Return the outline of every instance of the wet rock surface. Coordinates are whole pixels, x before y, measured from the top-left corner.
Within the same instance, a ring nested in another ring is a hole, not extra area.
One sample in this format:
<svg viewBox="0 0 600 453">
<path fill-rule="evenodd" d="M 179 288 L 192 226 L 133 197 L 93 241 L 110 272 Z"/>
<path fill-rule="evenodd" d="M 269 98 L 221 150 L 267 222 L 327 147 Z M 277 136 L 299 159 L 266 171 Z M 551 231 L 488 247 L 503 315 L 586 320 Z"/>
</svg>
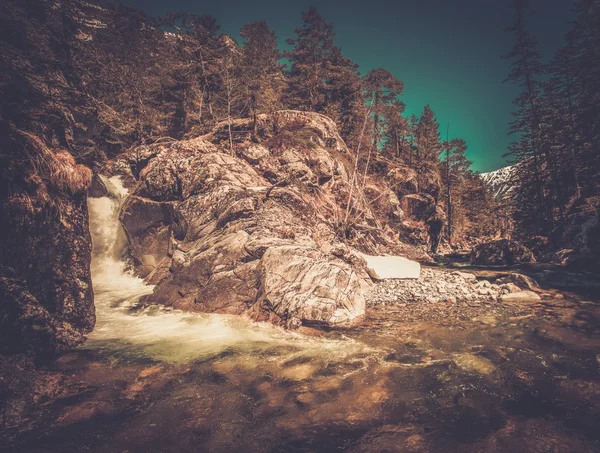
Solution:
<svg viewBox="0 0 600 453">
<path fill-rule="evenodd" d="M 85 340 L 85 335 L 91 331 L 95 322 L 92 283 L 90 278 L 91 240 L 88 225 L 87 190 L 91 182 L 92 173 L 89 169 L 76 163 L 74 158 L 65 150 L 48 148 L 40 139 L 22 131 L 13 132 L 10 152 L 26 154 L 22 149 L 28 149 L 31 154 L 25 161 L 12 157 L 7 149 L 0 166 L 0 177 L 5 184 L 0 200 L 0 354 L 11 355 L 48 356 L 71 349 Z M 36 159 L 44 164 L 32 165 Z"/>
<path fill-rule="evenodd" d="M 427 301 L 368 306 L 363 321 L 357 324 L 312 331 L 310 335 L 252 324 L 255 334 L 235 334 L 222 320 L 218 324 L 218 341 L 210 343 L 210 321 L 215 315 L 201 315 L 203 338 L 186 356 L 180 353 L 192 336 L 177 337 L 172 345 L 159 343 L 155 338 L 132 349 L 115 349 L 119 342 L 86 344 L 84 349 L 71 353 L 44 367 L 32 384 L 39 411 L 9 429 L 0 430 L 0 451 L 64 452 L 155 451 L 328 451 L 379 452 L 383 451 L 458 452 L 550 451 L 595 452 L 600 446 L 597 428 L 600 418 L 598 394 L 600 363 L 597 353 L 600 342 L 598 301 L 558 292 L 546 286 L 540 289 L 541 301 L 535 304 L 508 304 L 477 300 L 449 303 Z M 164 314 L 150 317 L 155 329 L 170 318 Z M 466 271 L 460 277 L 466 284 L 476 285 Z M 123 333 L 122 343 L 140 341 Z M 139 322 L 143 312 L 131 316 Z"/>
<path fill-rule="evenodd" d="M 353 247 L 366 251 L 396 253 L 415 257 L 423 255 L 416 248 L 398 243 L 390 229 L 382 229 L 370 203 L 359 191 L 346 164 L 350 155 L 330 118 L 314 113 L 283 111 L 260 117 L 261 144 L 250 142 L 251 123 L 245 119 L 236 122 L 237 140 L 231 151 L 225 129 L 218 125 L 211 134 L 196 139 L 139 147 L 112 164 L 113 173 L 125 172 L 137 179 L 122 209 L 120 219 L 126 233 L 137 274 L 156 286 L 154 294 L 145 298 L 145 303 L 157 303 L 189 311 L 241 314 L 291 327 L 313 323 L 334 324 L 351 320 L 364 313 L 364 295 L 371 283 L 364 264 Z M 342 222 L 348 215 L 352 217 L 355 240 L 348 241 Z M 390 192 L 390 211 L 399 210 L 397 198 Z"/>
</svg>

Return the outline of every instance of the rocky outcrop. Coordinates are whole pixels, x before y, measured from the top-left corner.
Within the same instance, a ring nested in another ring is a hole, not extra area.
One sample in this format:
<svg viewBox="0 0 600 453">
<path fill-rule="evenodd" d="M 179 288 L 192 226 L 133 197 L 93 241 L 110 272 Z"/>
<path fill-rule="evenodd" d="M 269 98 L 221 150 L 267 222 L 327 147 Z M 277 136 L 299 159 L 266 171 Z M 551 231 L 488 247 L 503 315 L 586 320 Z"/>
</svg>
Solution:
<svg viewBox="0 0 600 453">
<path fill-rule="evenodd" d="M 585 269 L 597 268 L 600 261 L 600 218 L 598 214 L 599 199 L 587 202 L 579 201 L 570 211 L 566 217 L 568 219 L 552 234 L 555 238 L 555 253 L 549 253 L 550 260 L 558 264 L 574 268 Z"/>
<path fill-rule="evenodd" d="M 87 197 L 86 192 L 91 183 L 91 170 L 75 162 L 74 158 L 65 150 L 49 148 L 38 136 L 13 128 L 5 132 L 0 139 L 3 145 L 0 157 L 0 178 L 3 183 L 0 191 L 0 312 L 0 438 L 6 442 L 4 434 L 11 436 L 11 428 L 22 422 L 31 422 L 29 411 L 35 404 L 35 383 L 38 376 L 35 365 L 82 343 L 95 324 L 95 317 L 90 270 L 91 254 L 91 240 L 88 225 Z"/>
<path fill-rule="evenodd" d="M 12 134 L 16 154 L 7 166 L 2 165 L 2 180 L 7 183 L 0 196 L 0 253 L 2 260 L 0 267 L 0 354 L 49 355 L 69 349 L 82 342 L 93 327 L 95 320 L 92 289 L 90 276 L 91 242 L 88 226 L 87 197 L 86 193 L 91 181 L 91 171 L 77 163 L 67 151 L 50 149 L 36 136 L 13 129 Z"/>
<path fill-rule="evenodd" d="M 315 113 L 283 111 L 270 116 L 259 116 L 259 143 L 252 140 L 252 123 L 248 120 L 236 120 L 233 154 L 229 145 L 228 128 L 221 124 L 210 134 L 191 140 L 139 147 L 112 164 L 107 170 L 113 173 L 123 172 L 137 180 L 124 204 L 120 218 L 127 235 L 136 271 L 156 286 L 155 293 L 145 299 L 145 303 L 158 303 L 192 311 L 246 314 L 256 319 L 292 326 L 315 323 L 333 324 L 351 320 L 364 313 L 364 295 L 370 284 L 364 262 L 354 248 L 373 254 L 385 252 L 417 258 L 423 255 L 415 249 L 399 243 L 392 230 L 384 228 L 386 221 L 402 214 L 397 197 L 368 177 L 365 191 L 353 182 L 348 152 L 331 119 Z M 382 201 L 388 206 L 383 214 L 377 209 Z"/>
<path fill-rule="evenodd" d="M 536 262 L 534 255 L 527 247 L 516 241 L 504 239 L 479 245 L 473 249 L 470 259 L 472 264 L 483 265 L 511 265 L 523 263 L 532 263 Z"/>
<path fill-rule="evenodd" d="M 404 166 L 397 166 L 388 170 L 388 178 L 392 183 L 391 185 L 396 188 L 396 192 L 399 198 L 401 198 L 406 195 L 417 193 L 419 188 L 417 172 L 412 168 Z"/>
</svg>

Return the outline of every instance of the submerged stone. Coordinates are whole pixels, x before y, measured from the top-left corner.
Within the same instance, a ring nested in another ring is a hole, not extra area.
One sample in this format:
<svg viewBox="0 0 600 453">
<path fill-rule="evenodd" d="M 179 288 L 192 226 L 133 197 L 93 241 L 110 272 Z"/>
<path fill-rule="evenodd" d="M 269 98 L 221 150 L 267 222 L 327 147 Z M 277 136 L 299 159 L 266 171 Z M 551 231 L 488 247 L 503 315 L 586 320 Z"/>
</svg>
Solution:
<svg viewBox="0 0 600 453">
<path fill-rule="evenodd" d="M 500 297 L 500 301 L 503 303 L 536 303 L 542 301 L 539 295 L 532 291 L 519 291 L 509 294 L 505 294 Z"/>
<path fill-rule="evenodd" d="M 454 362 L 462 369 L 466 371 L 470 371 L 485 375 L 489 375 L 493 373 L 496 369 L 495 365 L 490 361 L 488 359 L 471 354 L 464 353 L 462 354 L 458 354 L 454 356 Z"/>
</svg>

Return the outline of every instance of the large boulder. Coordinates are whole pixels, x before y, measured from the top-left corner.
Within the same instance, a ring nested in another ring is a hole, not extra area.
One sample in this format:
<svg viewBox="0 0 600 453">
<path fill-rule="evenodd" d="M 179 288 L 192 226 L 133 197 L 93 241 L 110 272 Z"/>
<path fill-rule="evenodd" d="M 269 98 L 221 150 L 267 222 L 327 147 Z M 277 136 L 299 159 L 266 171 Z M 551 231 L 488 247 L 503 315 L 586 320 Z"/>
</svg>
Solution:
<svg viewBox="0 0 600 453">
<path fill-rule="evenodd" d="M 472 264 L 481 265 L 511 265 L 523 263 L 532 263 L 536 262 L 534 255 L 527 247 L 516 241 L 504 239 L 479 245 L 472 250 L 470 259 Z"/>
<path fill-rule="evenodd" d="M 311 247 L 287 246 L 269 247 L 260 261 L 260 291 L 262 302 L 282 319 L 297 319 L 304 323 L 321 322 L 332 324 L 351 320 L 364 313 L 365 307 L 364 291 L 369 286 L 351 265 L 327 256 Z"/>
<path fill-rule="evenodd" d="M 174 217 L 172 203 L 158 202 L 136 196 L 132 196 L 127 199 L 121 211 L 120 218 L 122 224 L 128 235 L 130 247 L 141 277 L 145 277 L 154 271 L 157 267 L 168 255 Z"/>
<path fill-rule="evenodd" d="M 81 343 L 94 326 L 95 319 L 90 271 L 91 253 L 91 239 L 88 225 L 87 190 L 91 183 L 92 173 L 88 168 L 77 164 L 72 156 L 64 150 L 50 149 L 40 138 L 14 129 L 10 147 L 5 148 L 0 163 L 0 176 L 8 190 L 2 191 L 0 198 L 0 254 L 2 261 L 0 268 L 0 354 L 24 354 L 44 357 L 70 349 Z M 30 159 L 20 160 L 22 155 L 30 155 Z M 33 156 L 38 164 L 32 166 Z M 12 159 L 9 164 L 3 159 Z"/>
<path fill-rule="evenodd" d="M 120 215 L 137 273 L 156 286 L 153 294 L 142 299 L 146 303 L 157 303 L 192 311 L 241 314 L 287 326 L 316 323 L 334 324 L 351 320 L 364 313 L 364 293 L 371 284 L 363 261 L 351 247 L 338 247 L 340 231 L 334 219 L 343 219 L 352 193 L 349 172 L 336 156 L 348 152 L 332 121 L 321 115 L 304 112 L 284 111 L 270 117 L 259 116 L 260 143 L 249 141 L 236 142 L 232 153 L 223 128 L 219 126 L 210 134 L 196 139 L 139 147 L 115 162 L 115 168 L 129 168 L 137 181 L 124 204 Z M 367 222 L 375 222 L 367 196 L 357 197 L 355 191 L 351 214 Z M 376 236 L 360 235 L 364 248 L 384 247 L 389 253 L 394 251 L 394 241 L 379 230 Z M 236 120 L 236 141 L 252 123 L 246 120 Z M 398 199 L 389 192 L 390 217 L 395 210 L 401 216 Z"/>
<path fill-rule="evenodd" d="M 498 278 L 497 283 L 501 284 L 505 284 L 512 283 L 520 287 L 525 288 L 532 291 L 540 289 L 539 284 L 535 280 L 528 276 L 523 274 L 516 273 L 512 273 L 507 276 L 499 279 Z"/>
</svg>

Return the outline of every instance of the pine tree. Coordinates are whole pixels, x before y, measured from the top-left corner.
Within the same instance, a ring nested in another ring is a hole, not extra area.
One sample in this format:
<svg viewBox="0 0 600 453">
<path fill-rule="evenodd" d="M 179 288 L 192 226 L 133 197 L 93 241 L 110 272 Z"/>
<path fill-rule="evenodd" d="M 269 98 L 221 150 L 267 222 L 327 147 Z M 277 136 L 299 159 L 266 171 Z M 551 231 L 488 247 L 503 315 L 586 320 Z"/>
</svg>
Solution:
<svg viewBox="0 0 600 453">
<path fill-rule="evenodd" d="M 384 125 L 384 138 L 383 153 L 386 157 L 397 160 L 401 163 L 406 163 L 409 159 L 408 153 L 411 151 L 409 144 L 410 136 L 409 121 L 401 115 L 406 107 L 401 101 L 395 101 L 384 107 L 383 114 L 385 118 Z"/>
<path fill-rule="evenodd" d="M 336 123 L 340 131 L 341 136 L 351 145 L 355 144 L 361 128 L 363 115 L 365 107 L 365 102 L 361 88 L 361 80 L 358 71 L 358 66 L 351 60 L 343 55 L 338 48 L 335 53 L 335 58 L 328 62 L 328 73 L 326 99 L 326 103 L 325 108 L 322 113 L 333 119 Z"/>
<path fill-rule="evenodd" d="M 234 154 L 233 143 L 233 130 L 232 125 L 234 119 L 245 116 L 249 109 L 249 98 L 246 90 L 247 86 L 244 72 L 243 53 L 234 41 L 228 35 L 222 35 L 221 40 L 223 44 L 223 50 L 218 62 L 218 67 L 219 83 L 220 89 L 217 93 L 216 98 L 217 114 L 219 119 L 223 119 L 227 121 L 229 149 L 230 153 Z"/>
<path fill-rule="evenodd" d="M 600 74 L 600 0 L 578 0 L 575 10 L 577 17 L 568 36 L 568 40 L 577 44 L 573 54 L 575 70 L 573 84 L 576 88 L 576 99 L 577 109 L 576 116 L 578 134 L 580 142 L 581 160 L 586 163 L 582 167 L 581 180 L 593 182 L 584 186 L 584 196 L 591 196 L 600 192 Z"/>
<path fill-rule="evenodd" d="M 557 188 L 561 213 L 561 217 L 564 217 L 564 212 L 571 200 L 575 200 L 581 197 L 581 178 L 580 173 L 581 151 L 579 119 L 577 116 L 578 106 L 576 78 L 576 63 L 575 59 L 577 44 L 569 40 L 566 45 L 558 50 L 548 68 L 551 78 L 544 84 L 545 120 L 547 127 L 547 136 L 551 147 L 550 151 L 556 158 L 560 184 Z"/>
<path fill-rule="evenodd" d="M 426 170 L 435 168 L 442 148 L 440 140 L 439 124 L 436 119 L 435 114 L 429 105 L 425 105 L 423 113 L 422 113 L 416 126 L 416 163 L 417 171 L 420 173 Z"/>
<path fill-rule="evenodd" d="M 417 160 L 418 151 L 417 140 L 417 129 L 419 121 L 418 117 L 413 113 L 408 119 L 407 123 L 408 129 L 408 164 L 410 167 L 414 167 Z"/>
<path fill-rule="evenodd" d="M 163 20 L 164 25 L 176 31 L 174 38 L 174 53 L 171 57 L 174 76 L 179 83 L 177 91 L 182 103 L 182 107 L 180 111 L 182 128 L 188 134 L 197 134 L 205 132 L 211 128 L 217 119 L 215 104 L 221 87 L 220 69 L 221 59 L 224 53 L 224 46 L 218 35 L 219 26 L 213 16 L 197 16 L 186 13 L 179 12 L 167 14 Z"/>
<path fill-rule="evenodd" d="M 381 68 L 370 71 L 363 80 L 363 84 L 366 94 L 366 98 L 372 113 L 372 150 L 377 153 L 381 145 L 382 129 L 383 122 L 386 118 L 386 114 L 391 116 L 392 111 L 391 107 L 401 113 L 404 109 L 404 105 L 397 99 L 403 92 L 403 83 L 395 78 L 390 72 Z"/>
<path fill-rule="evenodd" d="M 312 6 L 308 11 L 303 13 L 303 27 L 294 31 L 298 37 L 286 41 L 294 49 L 283 54 L 291 63 L 288 79 L 288 86 L 284 95 L 284 103 L 291 108 L 316 112 L 328 115 L 340 126 L 343 134 L 347 137 L 356 132 L 359 123 L 360 111 L 361 95 L 357 65 L 343 55 L 340 48 L 334 44 L 333 26 L 324 19 Z"/>
<path fill-rule="evenodd" d="M 465 181 L 470 175 L 470 167 L 473 163 L 466 157 L 467 143 L 462 139 L 454 139 L 443 144 L 445 149 L 442 176 L 442 180 L 445 187 L 445 196 L 447 220 L 447 231 L 448 241 L 452 243 L 455 224 L 460 214 L 459 209 L 463 208 L 460 200 L 462 192 L 465 190 Z"/>
<path fill-rule="evenodd" d="M 288 38 L 286 42 L 294 48 L 290 51 L 286 51 L 285 56 L 291 61 L 291 67 L 286 95 L 286 101 L 291 107 L 303 110 L 319 112 L 325 110 L 328 73 L 328 62 L 334 58 L 337 49 L 333 41 L 334 36 L 333 25 L 327 22 L 318 12 L 316 8 L 312 7 L 302 14 L 303 22 L 302 28 L 295 30 L 297 39 Z"/>
<path fill-rule="evenodd" d="M 264 21 L 244 25 L 240 33 L 245 40 L 242 50 L 243 57 L 241 71 L 243 75 L 244 84 L 249 100 L 250 110 L 253 120 L 253 135 L 257 137 L 257 116 L 258 112 L 270 113 L 276 110 L 280 105 L 280 101 L 285 83 L 283 77 L 283 66 L 279 62 L 281 55 L 277 48 L 277 43 L 275 34 Z"/>
<path fill-rule="evenodd" d="M 548 160 L 549 150 L 544 138 L 542 103 L 542 78 L 545 72 L 535 39 L 526 29 L 525 18 L 529 5 L 529 0 L 512 0 L 515 13 L 515 23 L 507 29 L 515 38 L 513 48 L 505 58 L 513 59 L 512 69 L 506 81 L 519 86 L 523 91 L 514 102 L 517 109 L 514 113 L 515 118 L 510 127 L 510 132 L 519 135 L 519 139 L 511 144 L 509 155 L 520 164 L 518 168 L 517 208 L 515 215 L 522 228 L 534 234 L 549 234 L 552 223 L 552 209 L 550 199 L 544 188 L 544 173 L 550 170 Z"/>
</svg>

